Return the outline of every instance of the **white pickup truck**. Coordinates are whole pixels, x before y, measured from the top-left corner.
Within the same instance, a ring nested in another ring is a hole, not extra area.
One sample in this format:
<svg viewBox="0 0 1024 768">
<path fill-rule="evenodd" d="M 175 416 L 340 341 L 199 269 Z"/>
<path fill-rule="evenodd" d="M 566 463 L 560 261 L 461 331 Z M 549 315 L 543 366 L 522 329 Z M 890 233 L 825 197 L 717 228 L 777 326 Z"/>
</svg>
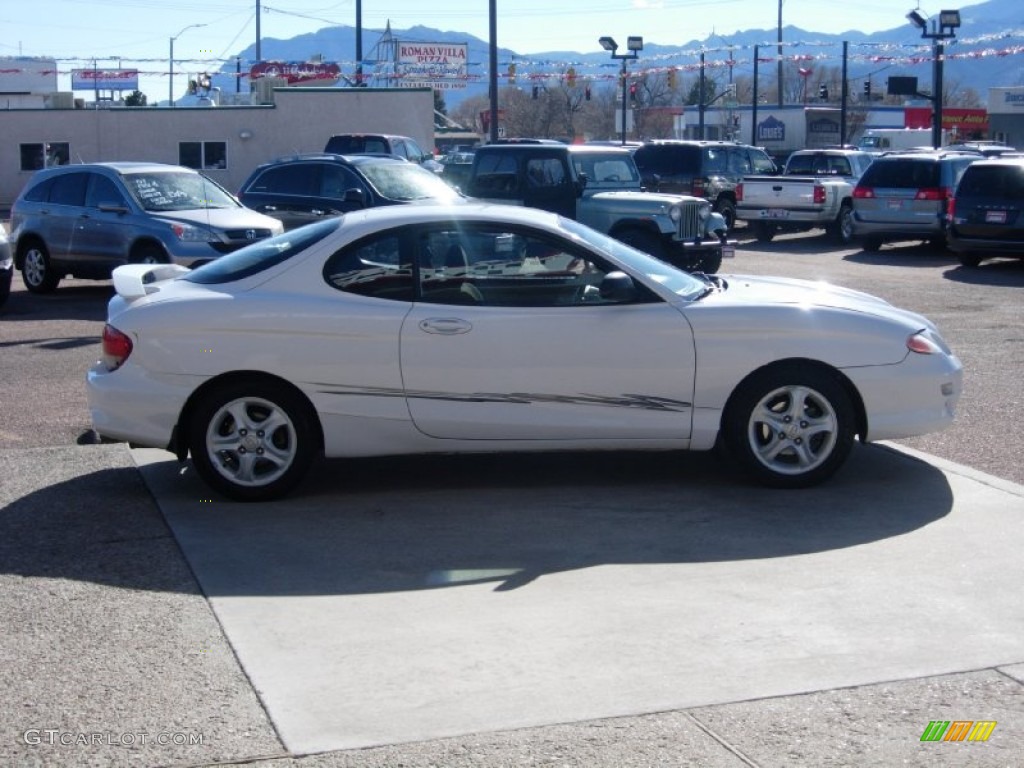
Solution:
<svg viewBox="0 0 1024 768">
<path fill-rule="evenodd" d="M 862 151 L 841 149 L 810 149 L 795 151 L 788 159 L 782 174 L 778 176 L 746 176 L 736 190 L 737 203 L 736 218 L 748 222 L 758 241 L 769 242 L 779 231 L 803 231 L 815 228 L 825 228 L 828 233 L 844 244 L 852 241 L 852 193 L 861 175 L 872 161 L 873 156 Z"/>
</svg>

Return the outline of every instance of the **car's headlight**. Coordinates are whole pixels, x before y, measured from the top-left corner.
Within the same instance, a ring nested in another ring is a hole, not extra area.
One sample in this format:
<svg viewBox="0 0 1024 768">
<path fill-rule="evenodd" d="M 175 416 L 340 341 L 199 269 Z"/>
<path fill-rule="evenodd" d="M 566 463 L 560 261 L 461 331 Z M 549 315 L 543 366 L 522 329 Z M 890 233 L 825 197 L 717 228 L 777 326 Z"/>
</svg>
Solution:
<svg viewBox="0 0 1024 768">
<path fill-rule="evenodd" d="M 698 210 L 698 217 L 702 222 L 706 222 L 711 216 L 712 208 L 710 204 L 701 204 Z"/>
<path fill-rule="evenodd" d="M 219 239 L 212 231 L 206 228 L 178 223 L 174 223 L 170 225 L 177 238 L 184 242 L 213 242 Z"/>
<path fill-rule="evenodd" d="M 669 207 L 669 216 L 671 220 L 675 223 L 681 222 L 682 216 L 682 210 L 679 206 L 673 205 Z"/>
</svg>

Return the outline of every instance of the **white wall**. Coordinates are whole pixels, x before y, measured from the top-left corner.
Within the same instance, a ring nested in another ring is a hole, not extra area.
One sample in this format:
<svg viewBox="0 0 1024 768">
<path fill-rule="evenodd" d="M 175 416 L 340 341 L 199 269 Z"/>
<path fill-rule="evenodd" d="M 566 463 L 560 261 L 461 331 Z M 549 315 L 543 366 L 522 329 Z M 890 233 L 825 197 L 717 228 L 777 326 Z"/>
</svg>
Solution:
<svg viewBox="0 0 1024 768">
<path fill-rule="evenodd" d="M 85 162 L 141 160 L 177 164 L 180 141 L 208 141 L 227 143 L 228 168 L 204 171 L 235 193 L 257 164 L 294 152 L 321 152 L 329 136 L 336 133 L 375 132 L 412 136 L 426 151 L 434 149 L 434 103 L 432 89 L 386 89 L 284 88 L 274 90 L 275 105 L 183 108 L 153 107 L 68 110 L 30 109 L 0 110 L 0 209 L 8 209 L 33 172 L 20 170 L 20 144 L 67 142 L 70 146 L 71 162 Z"/>
</svg>

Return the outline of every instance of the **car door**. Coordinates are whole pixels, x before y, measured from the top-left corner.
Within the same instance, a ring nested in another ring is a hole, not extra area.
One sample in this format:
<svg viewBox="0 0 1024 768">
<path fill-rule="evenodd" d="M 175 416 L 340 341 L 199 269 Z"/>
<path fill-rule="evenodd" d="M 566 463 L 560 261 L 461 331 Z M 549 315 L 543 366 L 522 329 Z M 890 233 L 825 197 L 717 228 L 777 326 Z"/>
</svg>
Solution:
<svg viewBox="0 0 1024 768">
<path fill-rule="evenodd" d="M 577 219 L 577 205 L 578 197 L 572 174 L 567 164 L 566 154 L 543 154 L 525 156 L 525 181 L 523 189 L 524 206 L 550 211 L 573 219 Z"/>
<path fill-rule="evenodd" d="M 269 167 L 258 176 L 241 195 L 241 201 L 249 208 L 278 219 L 287 231 L 320 220 L 325 214 L 325 203 L 319 196 L 321 185 L 321 164 L 314 162 L 291 162 Z"/>
<path fill-rule="evenodd" d="M 48 202 L 41 210 L 41 231 L 51 258 L 56 261 L 67 262 L 77 261 L 72 247 L 75 229 L 84 210 L 85 193 L 89 174 L 85 171 L 74 171 L 56 176 L 50 186 Z"/>
<path fill-rule="evenodd" d="M 404 321 L 401 333 L 401 368 L 410 414 L 418 430 L 434 438 L 493 440 L 569 440 L 684 439 L 690 437 L 694 378 L 694 346 L 691 330 L 680 312 L 641 287 L 633 301 L 602 297 L 600 284 L 611 268 L 597 256 L 566 241 L 529 231 L 487 226 L 470 229 L 463 226 L 423 228 L 413 236 L 419 297 Z"/>
<path fill-rule="evenodd" d="M 127 260 L 132 232 L 132 225 L 129 218 L 130 209 L 123 193 L 114 181 L 101 173 L 90 173 L 86 191 L 84 206 L 75 226 L 73 248 L 78 259 L 85 265 L 99 272 L 113 267 Z"/>
</svg>

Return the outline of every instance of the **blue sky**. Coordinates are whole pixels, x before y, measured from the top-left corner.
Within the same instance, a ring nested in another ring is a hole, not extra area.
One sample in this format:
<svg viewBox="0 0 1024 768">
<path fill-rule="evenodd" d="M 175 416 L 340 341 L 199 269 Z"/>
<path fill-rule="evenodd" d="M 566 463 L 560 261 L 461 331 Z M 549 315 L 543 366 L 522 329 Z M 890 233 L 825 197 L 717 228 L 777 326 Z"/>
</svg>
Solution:
<svg viewBox="0 0 1024 768">
<path fill-rule="evenodd" d="M 210 60 L 209 70 L 256 41 L 256 0 L 5 0 L 0 11 L 0 56 L 55 56 L 61 71 L 84 67 L 110 68 L 119 65 L 140 70 L 140 88 L 153 101 L 166 98 L 170 36 L 176 36 L 174 59 Z M 599 52 L 598 36 L 611 35 L 624 45 L 626 36 L 641 35 L 647 43 L 672 45 L 713 36 L 724 44 L 736 30 L 775 29 L 780 6 L 774 0 L 515 0 L 497 0 L 499 45 L 524 54 L 557 50 Z M 485 40 L 489 37 L 488 0 L 386 0 L 362 0 L 363 25 L 366 30 L 381 28 L 390 20 L 392 27 L 402 29 L 417 25 L 468 33 Z M 823 0 L 782 0 L 783 23 L 816 32 L 836 34 L 853 29 L 867 33 L 906 25 L 904 15 L 917 2 L 885 0 L 830 2 Z M 355 26 L 355 0 L 261 0 L 261 38 L 290 38 L 336 24 Z M 175 72 L 201 71 L 199 64 L 176 63 Z M 70 75 L 61 75 L 59 89 L 70 89 Z M 186 81 L 183 75 L 175 79 L 177 97 Z M 915 37 L 908 26 L 908 39 Z"/>
</svg>

